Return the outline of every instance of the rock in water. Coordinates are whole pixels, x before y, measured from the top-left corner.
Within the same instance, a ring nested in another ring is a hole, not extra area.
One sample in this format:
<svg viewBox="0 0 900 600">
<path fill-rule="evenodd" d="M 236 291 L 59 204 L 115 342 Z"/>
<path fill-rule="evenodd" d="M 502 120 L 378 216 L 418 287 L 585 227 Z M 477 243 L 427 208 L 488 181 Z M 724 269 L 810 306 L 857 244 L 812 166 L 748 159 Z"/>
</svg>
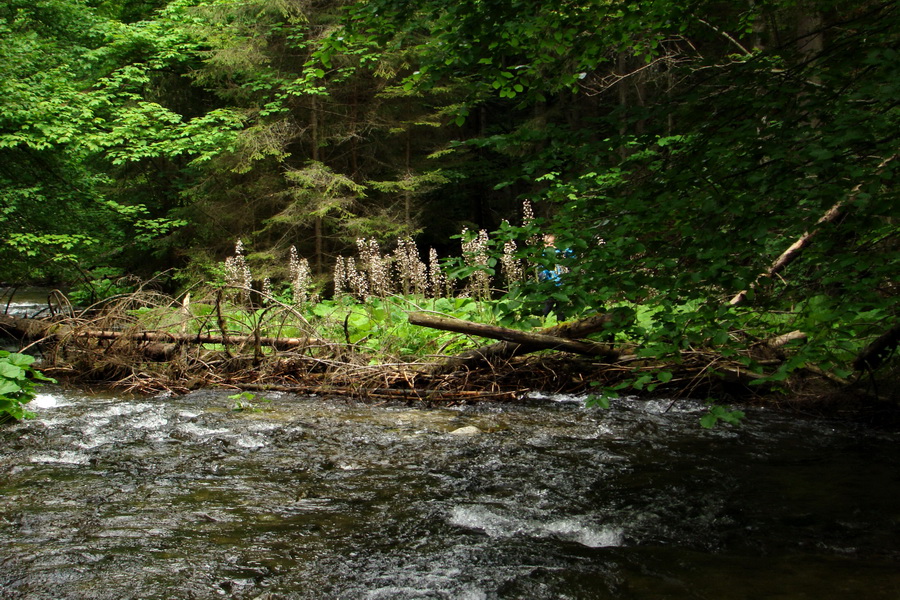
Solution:
<svg viewBox="0 0 900 600">
<path fill-rule="evenodd" d="M 464 436 L 475 435 L 482 433 L 482 432 L 479 428 L 469 425 L 471 426 L 467 426 L 459 428 L 450 432 L 450 435 Z"/>
</svg>

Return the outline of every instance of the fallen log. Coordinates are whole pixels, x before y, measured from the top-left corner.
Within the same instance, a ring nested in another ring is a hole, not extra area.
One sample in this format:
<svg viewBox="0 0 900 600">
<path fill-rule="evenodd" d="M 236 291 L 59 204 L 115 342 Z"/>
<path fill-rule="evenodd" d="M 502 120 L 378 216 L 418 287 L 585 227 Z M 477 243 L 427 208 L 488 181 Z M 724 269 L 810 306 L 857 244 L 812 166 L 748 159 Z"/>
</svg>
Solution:
<svg viewBox="0 0 900 600">
<path fill-rule="evenodd" d="M 434 374 L 446 373 L 499 360 L 507 360 L 519 355 L 545 349 L 557 350 L 593 356 L 601 356 L 612 361 L 619 357 L 620 351 L 611 345 L 577 339 L 601 331 L 619 317 L 616 313 L 602 314 L 544 329 L 534 333 L 466 321 L 419 312 L 408 314 L 410 324 L 502 340 L 498 343 L 480 347 L 446 359 L 432 370 Z"/>
<path fill-rule="evenodd" d="M 237 336 L 233 335 L 225 336 L 213 334 L 175 334 L 163 332 L 148 332 L 144 331 L 126 332 L 87 329 L 73 331 L 72 335 L 76 337 L 113 340 L 122 339 L 138 342 L 165 342 L 187 344 L 217 344 L 222 345 L 226 343 L 238 345 L 251 344 L 258 344 L 262 346 L 273 347 L 279 350 L 289 350 L 323 343 L 322 341 L 311 338 L 283 338 L 267 336 Z"/>
<path fill-rule="evenodd" d="M 30 340 L 34 340 L 53 336 L 56 329 L 61 326 L 57 323 L 50 322 L 37 319 L 30 319 L 5 315 L 0 315 L 0 334 L 5 334 L 6 337 Z"/>
<path fill-rule="evenodd" d="M 49 322 L 36 319 L 29 319 L 0 314 L 0 331 L 6 332 L 8 336 L 32 340 L 47 338 L 63 339 L 67 337 L 107 340 L 126 340 L 137 343 L 146 343 L 207 344 L 257 344 L 282 350 L 289 350 L 298 348 L 325 344 L 324 341 L 313 338 L 286 338 L 266 336 L 230 335 L 226 337 L 222 335 L 157 332 L 147 331 L 120 331 L 85 328 L 71 325 L 64 322 Z"/>
</svg>

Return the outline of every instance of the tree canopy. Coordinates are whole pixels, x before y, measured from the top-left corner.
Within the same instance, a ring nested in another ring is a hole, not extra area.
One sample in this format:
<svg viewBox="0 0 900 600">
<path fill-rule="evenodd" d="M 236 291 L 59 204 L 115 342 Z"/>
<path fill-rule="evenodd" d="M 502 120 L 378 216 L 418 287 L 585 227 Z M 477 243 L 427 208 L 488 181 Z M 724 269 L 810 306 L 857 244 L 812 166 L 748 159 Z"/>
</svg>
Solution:
<svg viewBox="0 0 900 600">
<path fill-rule="evenodd" d="M 748 321 L 773 320 L 773 330 L 798 329 L 806 334 L 806 359 L 830 366 L 847 338 L 877 335 L 897 320 L 897 185 L 900 8 L 890 1 L 747 0 L 743 2 L 464 0 L 299 2 L 294 0 L 188 0 L 160 1 L 12 0 L 0 8 L 0 278 L 73 278 L 77 271 L 107 265 L 146 274 L 172 267 L 191 274 L 224 257 L 239 237 L 254 246 L 249 259 L 276 278 L 291 245 L 312 258 L 319 273 L 361 236 L 386 242 L 408 234 L 445 250 L 462 227 L 497 229 L 510 220 L 502 236 L 522 239 L 548 229 L 576 256 L 564 290 L 549 290 L 536 281 L 510 291 L 510 307 L 553 292 L 584 311 L 628 304 L 646 306 L 659 326 L 652 335 L 632 324 L 657 355 L 708 342 L 746 344 L 740 333 Z M 536 203 L 538 219 L 524 224 L 518 211 L 524 198 Z"/>
</svg>

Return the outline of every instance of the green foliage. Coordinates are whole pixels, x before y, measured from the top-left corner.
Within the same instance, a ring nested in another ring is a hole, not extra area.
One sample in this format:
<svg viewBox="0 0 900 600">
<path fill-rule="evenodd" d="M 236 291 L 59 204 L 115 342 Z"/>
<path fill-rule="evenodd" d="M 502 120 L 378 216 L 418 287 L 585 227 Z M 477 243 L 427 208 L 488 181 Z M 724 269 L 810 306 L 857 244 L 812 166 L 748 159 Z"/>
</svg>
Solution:
<svg viewBox="0 0 900 600">
<path fill-rule="evenodd" d="M 853 354 L 897 319 L 898 126 L 900 9 L 895 2 L 672 2 L 668 0 L 572 2 L 441 0 L 298 4 L 276 0 L 180 0 L 137 4 L 10 0 L 0 13 L 0 278 L 66 278 L 101 265 L 149 271 L 187 263 L 197 271 L 215 263 L 238 237 L 253 241 L 257 257 L 276 257 L 293 243 L 324 273 L 328 257 L 340 254 L 359 236 L 386 239 L 418 232 L 445 248 L 462 223 L 475 232 L 516 221 L 521 198 L 535 201 L 539 217 L 518 227 L 501 227 L 492 239 L 519 242 L 520 258 L 535 266 L 549 260 L 523 242 L 551 229 L 575 257 L 560 287 L 529 280 L 513 286 L 485 318 L 531 324 L 548 296 L 560 301 L 569 316 L 609 309 L 632 311 L 602 334 L 607 341 L 632 344 L 646 365 L 627 385 L 646 392 L 673 383 L 682 354 L 708 348 L 758 374 L 761 385 L 787 380 L 796 370 L 814 366 L 844 377 Z M 397 307 L 387 304 L 352 310 L 335 303 L 336 331 L 364 348 L 399 332 L 396 354 L 416 353 L 432 343 L 406 335 Z M 778 369 L 765 368 L 747 349 L 795 328 L 805 334 Z M 452 270 L 459 278 L 496 273 L 501 248 L 494 244 L 477 262 L 463 258 Z M 802 254 L 775 277 L 757 278 L 806 231 L 816 236 Z M 728 298 L 745 289 L 749 301 L 733 307 Z M 819 222 L 831 207 L 839 207 L 841 218 Z"/>
<path fill-rule="evenodd" d="M 33 417 L 33 413 L 26 410 L 24 406 L 36 396 L 36 387 L 43 382 L 55 383 L 54 379 L 45 376 L 32 366 L 35 359 L 29 355 L 0 350 L 0 423 L 11 419 L 16 420 Z"/>
<path fill-rule="evenodd" d="M 598 95 L 599 101 L 571 101 L 586 117 L 551 123 L 553 112 L 541 112 L 541 120 L 469 142 L 502 153 L 517 148 L 529 157 L 517 177 L 503 181 L 505 187 L 524 180 L 543 186 L 543 200 L 553 206 L 553 227 L 559 241 L 579 256 L 567 278 L 567 289 L 554 292 L 534 286 L 517 291 L 523 307 L 547 295 L 557 296 L 576 310 L 598 310 L 612 306 L 637 306 L 638 322 L 616 328 L 613 335 L 638 343 L 639 357 L 669 362 L 690 349 L 714 348 L 764 374 L 757 383 L 776 382 L 809 365 L 844 375 L 851 356 L 898 315 L 896 221 L 900 216 L 895 189 L 898 113 L 895 99 L 900 77 L 894 57 L 900 12 L 892 3 L 848 7 L 829 2 L 818 6 L 819 25 L 807 23 L 790 2 L 758 3 L 752 11 L 714 9 L 713 3 L 700 2 L 688 9 L 670 2 L 572 4 L 556 11 L 542 11 L 538 3 L 425 2 L 418 12 L 399 12 L 392 1 L 377 2 L 377 19 L 362 9 L 357 18 L 406 41 L 431 45 L 423 50 L 425 65 L 412 78 L 416 86 L 433 85 L 444 77 L 465 73 L 477 103 L 492 93 L 505 101 L 530 102 L 537 112 L 550 93 L 572 86 Z M 749 341 L 788 332 L 784 327 L 800 328 L 808 337 L 779 370 L 766 373 L 744 354 Z M 757 276 L 807 230 L 818 236 L 783 275 L 756 283 Z M 603 98 L 605 65 L 614 51 L 640 98 L 609 75 L 618 103 Z M 778 20 L 809 29 L 807 38 L 823 45 L 778 44 L 779 30 L 765 30 Z M 592 31 L 565 56 L 552 54 L 556 37 L 586 28 Z M 652 389 L 671 375 L 637 374 L 630 383 L 635 389 Z M 706 45 L 702 53 L 687 53 L 665 39 L 687 39 Z M 846 203 L 840 223 L 817 224 L 828 208 Z M 753 297 L 744 307 L 729 306 L 729 297 L 752 286 Z M 837 15 L 845 14 L 854 27 L 845 29 Z M 859 52 L 840 52 L 836 48 L 860 46 Z M 665 55 L 655 69 L 641 67 Z M 412 31 L 428 33 L 417 40 Z"/>
<path fill-rule="evenodd" d="M 461 335 L 410 325 L 406 315 L 412 310 L 425 310 L 460 319 L 471 320 L 488 317 L 491 307 L 470 298 L 448 298 L 428 299 L 390 297 L 385 299 L 369 298 L 364 304 L 346 298 L 333 301 L 325 300 L 309 308 L 309 320 L 325 339 L 341 339 L 370 355 L 373 363 L 396 360 L 415 360 L 427 355 L 452 354 L 469 346 L 467 339 Z"/>
<path fill-rule="evenodd" d="M 84 275 L 84 278 L 69 291 L 68 297 L 76 306 L 89 306 L 99 301 L 119 295 L 131 293 L 136 290 L 135 281 L 124 274 L 121 269 L 112 267 L 99 267 Z"/>
<path fill-rule="evenodd" d="M 0 277 L 11 279 L 72 278 L 78 264 L 107 263 L 114 254 L 121 261 L 127 260 L 130 252 L 143 252 L 143 260 L 152 244 L 181 223 L 164 217 L 167 208 L 141 194 L 136 194 L 133 182 L 147 179 L 148 171 L 134 170 L 127 174 L 114 167 L 153 159 L 218 152 L 227 146 L 221 132 L 234 125 L 218 110 L 185 123 L 179 115 L 142 95 L 153 82 L 154 72 L 182 63 L 186 47 L 175 48 L 175 39 L 144 23 L 125 24 L 109 18 L 86 3 L 59 0 L 11 1 L 0 9 L 0 97 L 0 238 Z"/>
<path fill-rule="evenodd" d="M 732 410 L 720 405 L 714 404 L 709 405 L 709 412 L 700 419 L 701 427 L 708 429 L 714 428 L 720 421 L 732 425 L 739 425 L 742 420 L 745 416 L 745 413 L 739 410 Z"/>
<path fill-rule="evenodd" d="M 255 403 L 268 403 L 272 401 L 252 392 L 244 391 L 228 396 L 229 399 L 234 401 L 231 410 L 237 412 L 262 412 L 262 408 L 256 406 Z"/>
<path fill-rule="evenodd" d="M 605 393 L 591 394 L 586 398 L 585 405 L 589 408 L 609 409 L 612 400 L 616 399 L 617 396 L 608 394 L 604 392 Z"/>
</svg>

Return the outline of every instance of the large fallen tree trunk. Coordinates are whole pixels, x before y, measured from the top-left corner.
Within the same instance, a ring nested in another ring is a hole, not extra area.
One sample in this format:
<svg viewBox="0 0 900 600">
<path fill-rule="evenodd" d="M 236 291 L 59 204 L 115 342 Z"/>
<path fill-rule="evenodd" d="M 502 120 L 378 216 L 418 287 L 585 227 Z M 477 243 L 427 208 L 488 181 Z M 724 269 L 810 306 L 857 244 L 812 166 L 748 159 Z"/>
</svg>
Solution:
<svg viewBox="0 0 900 600">
<path fill-rule="evenodd" d="M 455 319 L 425 313 L 416 312 L 408 314 L 409 322 L 415 325 L 502 340 L 498 343 L 480 347 L 446 359 L 433 370 L 436 375 L 500 360 L 507 360 L 519 355 L 545 349 L 551 349 L 607 358 L 614 361 L 621 353 L 609 344 L 604 344 L 577 339 L 603 330 L 608 324 L 613 322 L 616 317 L 613 313 L 596 315 L 580 320 L 551 327 L 533 333 Z"/>
<path fill-rule="evenodd" d="M 0 315 L 0 334 L 4 334 L 6 337 L 27 340 L 35 340 L 54 336 L 56 331 L 62 327 L 59 323 L 47 321 L 10 316 L 11 315 Z"/>
<path fill-rule="evenodd" d="M 140 342 L 168 342 L 184 344 L 226 344 L 226 338 L 222 335 L 206 334 L 173 334 L 161 332 L 122 332 L 106 330 L 96 330 L 89 329 L 73 332 L 74 336 L 98 339 L 123 339 Z M 313 338 L 285 338 L 264 336 L 228 335 L 227 343 L 238 345 L 250 345 L 257 344 L 261 346 L 273 347 L 279 350 L 291 350 L 296 348 L 322 344 L 322 342 Z"/>
<path fill-rule="evenodd" d="M 95 329 L 33 319 L 28 319 L 6 315 L 0 315 L 0 329 L 12 337 L 34 340 L 46 338 L 63 339 L 67 337 L 109 340 L 126 340 L 137 343 L 215 344 L 256 345 L 271 347 L 281 350 L 288 350 L 304 347 L 324 344 L 323 341 L 312 338 L 287 338 L 264 336 L 233 335 L 197 334 L 139 331 L 120 331 Z"/>
</svg>

